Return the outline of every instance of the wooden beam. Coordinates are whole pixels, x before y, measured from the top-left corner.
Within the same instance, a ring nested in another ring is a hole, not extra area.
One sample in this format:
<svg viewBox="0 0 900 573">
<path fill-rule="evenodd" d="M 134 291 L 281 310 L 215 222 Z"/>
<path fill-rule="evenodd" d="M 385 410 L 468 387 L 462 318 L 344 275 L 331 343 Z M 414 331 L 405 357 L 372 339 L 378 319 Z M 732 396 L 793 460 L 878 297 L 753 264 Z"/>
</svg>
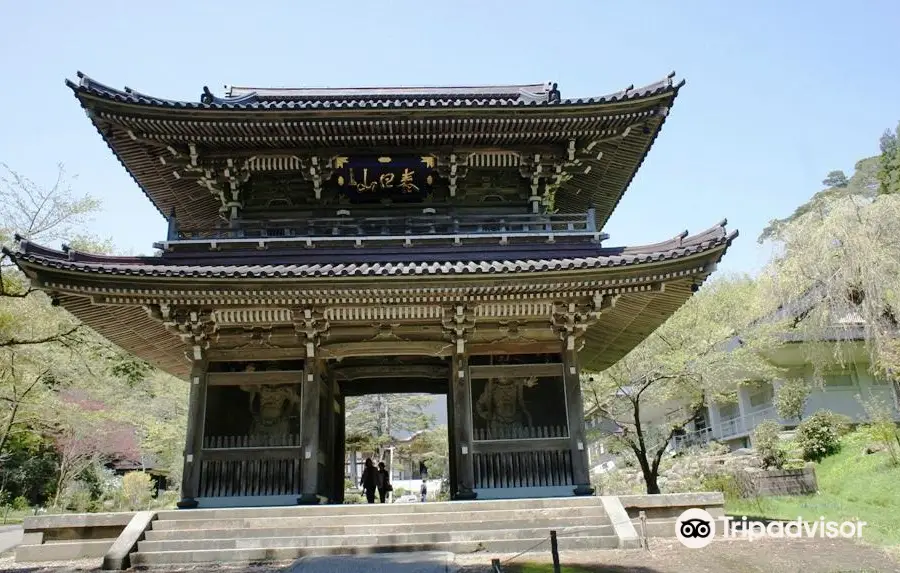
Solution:
<svg viewBox="0 0 900 573">
<path fill-rule="evenodd" d="M 391 341 L 387 342 L 357 342 L 335 343 L 320 346 L 318 350 L 319 355 L 324 358 L 342 358 L 356 356 L 415 355 L 434 356 L 447 356 L 451 354 L 454 347 L 452 343 L 441 341 Z"/>
<path fill-rule="evenodd" d="M 441 380 L 399 377 L 394 379 L 379 379 L 367 381 L 342 382 L 341 391 L 344 396 L 357 396 L 375 394 L 421 393 L 438 395 L 448 393 L 448 384 L 447 379 Z M 449 371 L 447 377 L 449 378 Z"/>
<path fill-rule="evenodd" d="M 501 355 L 524 354 L 538 354 L 555 353 L 559 351 L 559 345 L 557 341 L 537 342 L 519 342 L 511 341 L 509 342 L 477 343 L 473 343 L 466 345 L 469 349 L 469 355 Z"/>
<path fill-rule="evenodd" d="M 507 377 L 526 378 L 534 376 L 541 377 L 559 377 L 563 375 L 563 364 L 516 364 L 512 365 L 495 365 L 469 366 L 470 378 L 475 379 Z"/>
<path fill-rule="evenodd" d="M 210 361 L 231 362 L 237 361 L 241 362 L 254 361 L 297 359 L 299 360 L 305 358 L 305 349 L 301 347 L 291 348 L 249 348 L 227 349 L 219 349 L 212 347 L 207 352 Z"/>
<path fill-rule="evenodd" d="M 449 375 L 449 370 L 446 366 L 430 365 L 384 365 L 335 367 L 333 371 L 335 379 L 339 381 L 348 381 L 360 379 L 405 378 L 424 378 L 446 380 Z"/>
<path fill-rule="evenodd" d="M 296 384 L 303 379 L 304 371 L 286 370 L 282 371 L 231 372 L 219 372 L 207 374 L 208 386 L 225 386 L 258 385 Z"/>
</svg>

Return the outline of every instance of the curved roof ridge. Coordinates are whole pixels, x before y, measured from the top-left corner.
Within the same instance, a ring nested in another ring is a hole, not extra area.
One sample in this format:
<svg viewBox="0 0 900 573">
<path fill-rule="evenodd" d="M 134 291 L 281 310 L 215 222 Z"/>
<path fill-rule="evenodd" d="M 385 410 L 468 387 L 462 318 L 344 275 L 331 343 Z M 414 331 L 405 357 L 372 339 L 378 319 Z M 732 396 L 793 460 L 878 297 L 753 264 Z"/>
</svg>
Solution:
<svg viewBox="0 0 900 573">
<path fill-rule="evenodd" d="M 477 86 L 358 88 L 275 88 L 231 87 L 224 97 L 217 96 L 204 86 L 199 99 L 195 101 L 176 100 L 154 96 L 128 88 L 120 89 L 99 82 L 80 71 L 76 73 L 79 81 L 66 80 L 66 85 L 77 94 L 87 94 L 127 103 L 163 107 L 230 110 L 280 110 L 340 106 L 348 108 L 361 108 L 382 103 L 387 107 L 401 107 L 411 103 L 424 105 L 427 101 L 428 107 L 502 107 L 520 105 L 584 105 L 610 103 L 639 99 L 667 93 L 676 93 L 685 84 L 684 80 L 674 83 L 674 71 L 660 80 L 635 89 L 633 85 L 623 90 L 600 96 L 562 99 L 556 83 L 495 85 Z"/>
<path fill-rule="evenodd" d="M 691 236 L 687 230 L 683 231 L 674 237 L 668 240 L 651 244 L 627 247 L 622 250 L 623 254 L 647 254 L 668 251 L 688 247 L 697 246 L 709 241 L 714 240 L 726 239 L 729 243 L 738 236 L 738 231 L 736 230 L 729 233 L 726 228 L 727 224 L 727 218 L 709 228 L 692 235 Z"/>
<path fill-rule="evenodd" d="M 525 92 L 532 93 L 548 92 L 552 87 L 552 82 L 531 84 L 519 84 L 471 85 L 453 86 L 449 85 L 439 86 L 417 86 L 353 87 L 340 88 L 322 87 L 286 87 L 278 88 L 272 87 L 264 88 L 260 87 L 228 86 L 225 93 L 228 98 L 244 96 L 250 94 L 255 94 L 261 97 L 300 97 L 315 98 L 346 97 L 355 96 L 359 97 L 370 96 L 386 97 L 391 96 L 427 96 L 435 94 L 508 94 Z"/>
</svg>

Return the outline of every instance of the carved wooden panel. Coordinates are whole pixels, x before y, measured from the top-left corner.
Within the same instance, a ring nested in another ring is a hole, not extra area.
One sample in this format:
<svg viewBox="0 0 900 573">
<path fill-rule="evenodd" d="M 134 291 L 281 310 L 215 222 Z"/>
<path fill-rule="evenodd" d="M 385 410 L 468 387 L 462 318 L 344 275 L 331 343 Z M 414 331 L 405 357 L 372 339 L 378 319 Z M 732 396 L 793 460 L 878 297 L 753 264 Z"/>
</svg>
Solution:
<svg viewBox="0 0 900 573">
<path fill-rule="evenodd" d="M 568 437 L 568 425 L 566 409 L 566 396 L 562 376 L 544 375 L 532 373 L 499 371 L 496 367 L 483 367 L 480 373 L 476 367 L 470 367 L 472 395 L 472 414 L 473 436 L 475 440 L 517 440 Z M 540 365 L 527 365 L 525 369 L 534 368 Z M 495 370 L 490 374 L 485 374 L 488 370 Z"/>
</svg>

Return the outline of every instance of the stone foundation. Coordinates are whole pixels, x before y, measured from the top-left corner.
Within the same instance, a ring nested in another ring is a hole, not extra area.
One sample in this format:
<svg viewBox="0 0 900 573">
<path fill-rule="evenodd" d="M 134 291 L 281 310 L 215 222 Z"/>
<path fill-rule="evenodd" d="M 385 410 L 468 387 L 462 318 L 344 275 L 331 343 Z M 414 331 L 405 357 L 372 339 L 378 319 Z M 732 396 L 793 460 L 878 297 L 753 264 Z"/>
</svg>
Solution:
<svg viewBox="0 0 900 573">
<path fill-rule="evenodd" d="M 22 543 L 16 550 L 16 562 L 53 561 L 104 557 L 134 516 L 134 512 L 117 513 L 44 515 L 25 518 L 23 525 L 24 534 Z"/>
<path fill-rule="evenodd" d="M 748 495 L 769 496 L 804 495 L 813 494 L 818 491 L 814 464 L 809 464 L 801 469 L 766 470 L 756 469 L 747 469 L 742 473 L 746 480 L 742 486 L 746 487 Z"/>
<path fill-rule="evenodd" d="M 702 492 L 698 493 L 688 493 L 645 495 L 630 495 L 618 496 L 628 515 L 638 536 L 652 538 L 675 538 L 675 522 L 678 516 L 686 510 L 692 508 L 703 509 L 717 519 L 724 516 L 724 495 L 719 492 Z M 643 524 L 640 516 L 644 512 L 644 519 Z"/>
</svg>

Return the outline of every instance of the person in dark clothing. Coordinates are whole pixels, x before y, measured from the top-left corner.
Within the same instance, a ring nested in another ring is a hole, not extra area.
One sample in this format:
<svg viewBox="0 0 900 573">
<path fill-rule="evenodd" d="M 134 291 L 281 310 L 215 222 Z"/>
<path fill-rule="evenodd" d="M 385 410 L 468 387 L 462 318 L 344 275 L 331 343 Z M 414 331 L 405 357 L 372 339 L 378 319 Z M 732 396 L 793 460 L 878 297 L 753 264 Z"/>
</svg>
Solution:
<svg viewBox="0 0 900 573">
<path fill-rule="evenodd" d="M 378 465 L 377 476 L 377 485 L 380 501 L 382 504 L 386 502 L 387 493 L 393 489 L 390 483 L 389 473 L 388 473 L 384 462 L 380 462 Z"/>
<path fill-rule="evenodd" d="M 420 488 L 421 502 L 426 502 L 427 494 L 427 487 L 426 482 L 427 481 L 423 480 Z"/>
<path fill-rule="evenodd" d="M 367 458 L 365 461 L 365 466 L 360 483 L 363 488 L 368 503 L 371 504 L 375 503 L 375 495 L 377 483 L 377 470 L 371 458 Z"/>
</svg>

